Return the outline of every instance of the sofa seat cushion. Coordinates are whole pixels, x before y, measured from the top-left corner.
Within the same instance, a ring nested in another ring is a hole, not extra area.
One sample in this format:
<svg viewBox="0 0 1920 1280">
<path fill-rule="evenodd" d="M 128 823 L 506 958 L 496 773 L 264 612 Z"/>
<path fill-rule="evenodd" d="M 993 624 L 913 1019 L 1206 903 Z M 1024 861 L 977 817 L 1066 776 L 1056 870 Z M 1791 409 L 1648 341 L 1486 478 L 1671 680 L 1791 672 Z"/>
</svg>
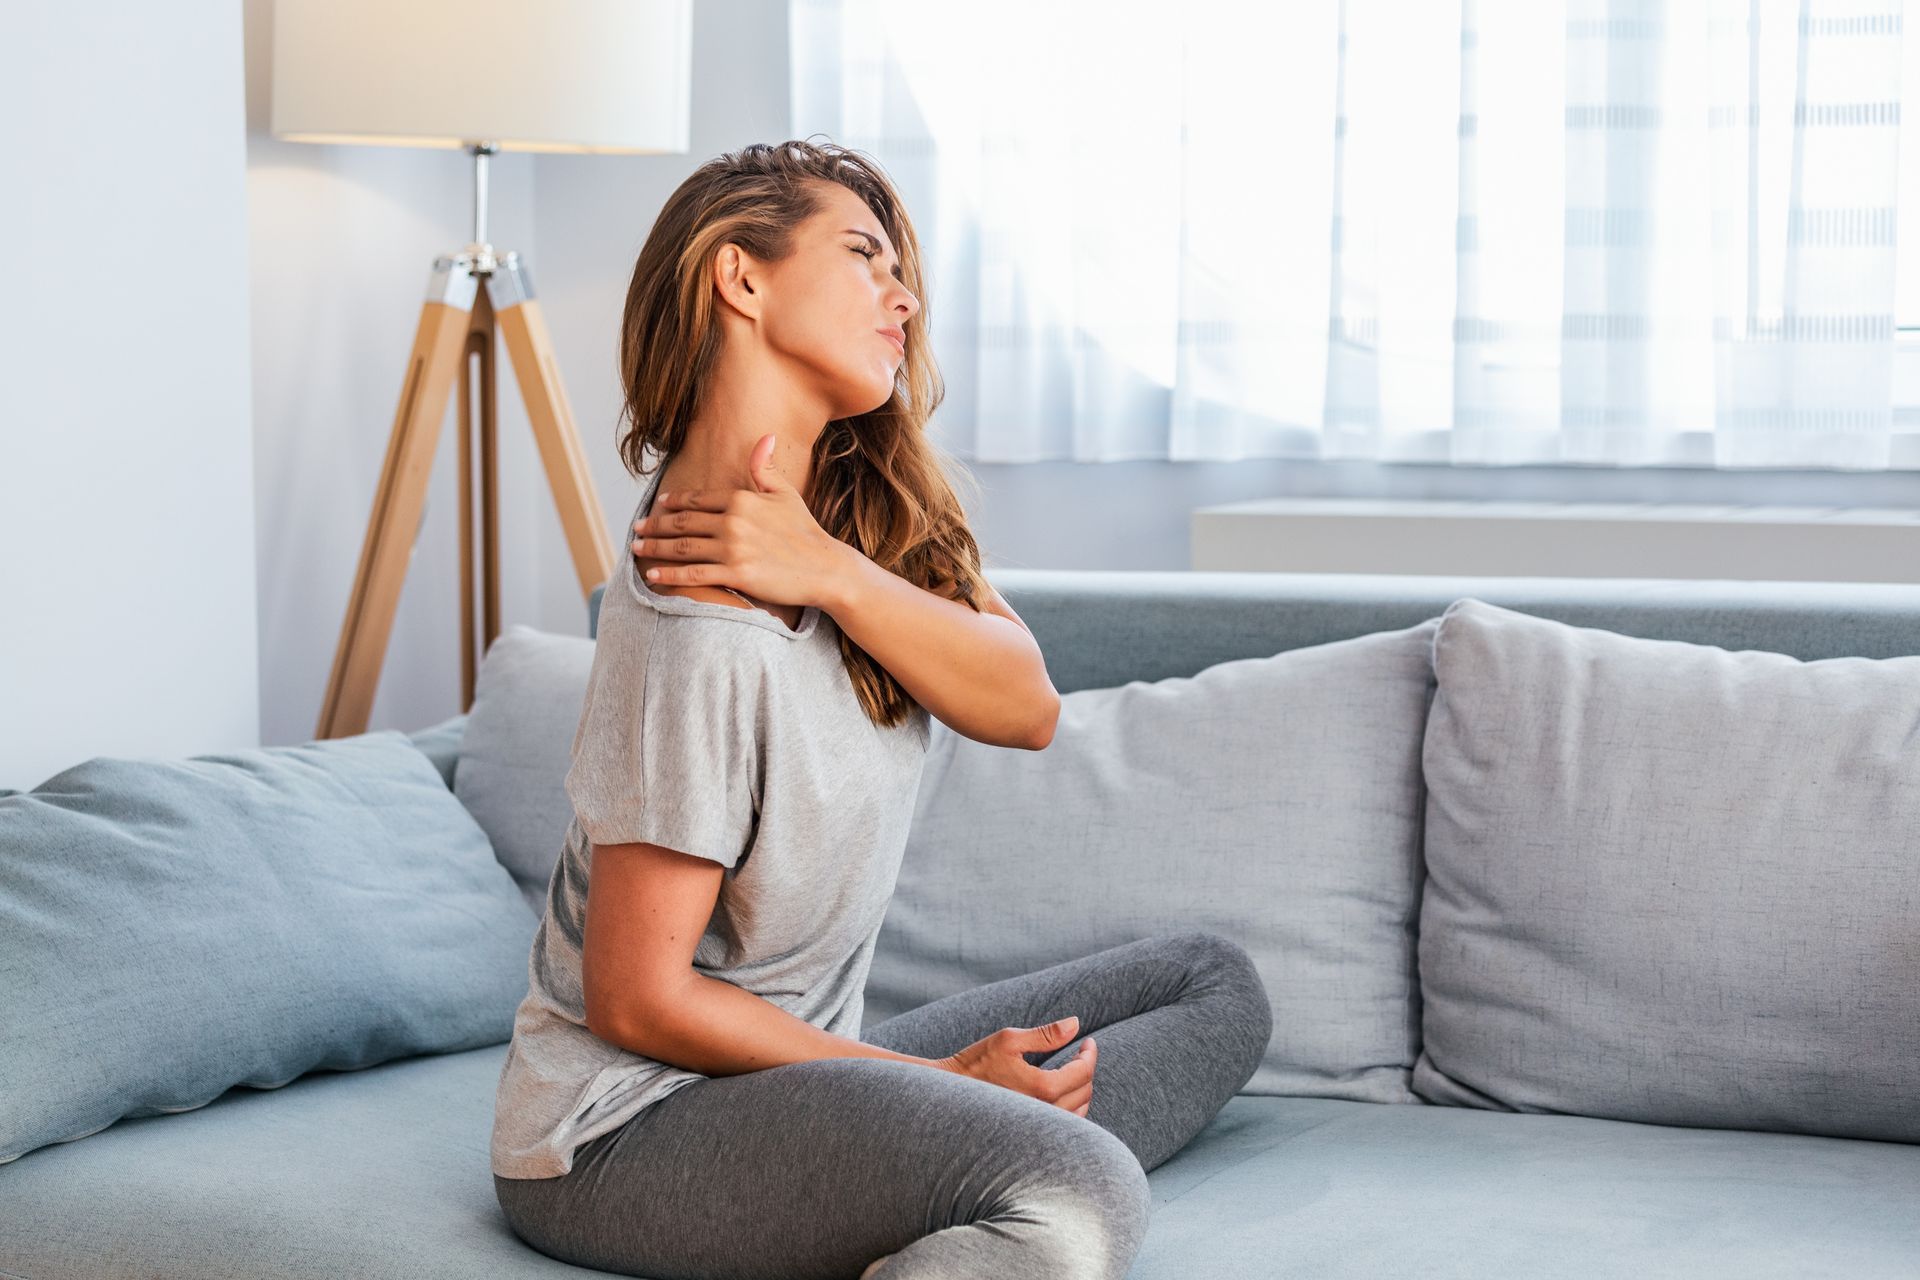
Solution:
<svg viewBox="0 0 1920 1280">
<path fill-rule="evenodd" d="M 1150 1174 L 1154 1214 L 1130 1280 L 1326 1280 L 1331 1277 L 1419 1276 L 1426 1280 L 1514 1277 L 1639 1280 L 1656 1275 L 1703 1280 L 1825 1276 L 1862 1280 L 1911 1280 L 1920 1270 L 1920 1147 L 1869 1140 L 1653 1125 L 1566 1115 L 1518 1114 L 1442 1106 L 1240 1096 L 1230 1100 L 1196 1141 Z"/>
<path fill-rule="evenodd" d="M 495 1201 L 487 1151 L 495 1089 L 507 1047 L 504 1043 L 455 1053 L 411 1057 L 358 1071 L 310 1073 L 278 1089 L 233 1088 L 196 1112 L 128 1119 L 83 1140 L 39 1148 L 0 1169 L 0 1274 L 42 1280 L 186 1279 L 257 1280 L 261 1277 L 445 1278 L 604 1275 L 546 1258 L 514 1237 Z"/>
<path fill-rule="evenodd" d="M 1129 1280 L 1488 1275 L 1639 1277 L 1650 1275 L 1911 1277 L 1920 1249 L 1920 1147 L 1863 1140 L 1661 1127 L 1618 1121 L 1293 1097 L 1236 1096 L 1186 1149 L 1150 1173 L 1154 1218 Z M 506 1045 L 397 1061 L 355 1072 L 311 1074 L 277 1090 L 236 1088 L 197 1112 L 126 1120 L 82 1141 L 39 1148 L 0 1170 L 0 1274 L 44 1280 L 307 1278 L 605 1276 L 548 1259 L 514 1237 L 495 1201 L 486 1151 L 494 1091 Z"/>
</svg>

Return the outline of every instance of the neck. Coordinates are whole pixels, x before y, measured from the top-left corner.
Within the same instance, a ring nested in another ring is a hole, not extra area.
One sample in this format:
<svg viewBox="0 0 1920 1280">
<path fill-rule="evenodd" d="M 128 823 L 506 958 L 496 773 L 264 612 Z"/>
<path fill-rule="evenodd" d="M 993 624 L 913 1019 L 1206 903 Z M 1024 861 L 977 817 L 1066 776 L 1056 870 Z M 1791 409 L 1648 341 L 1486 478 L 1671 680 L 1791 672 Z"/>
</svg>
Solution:
<svg viewBox="0 0 1920 1280">
<path fill-rule="evenodd" d="M 764 357 L 755 359 L 723 354 L 678 450 L 670 457 L 671 482 L 662 482 L 667 489 L 756 489 L 749 464 L 756 443 L 770 431 L 776 438 L 770 460 L 803 495 L 810 492 L 812 448 L 828 421 L 828 407 L 799 392 L 805 384 Z"/>
</svg>

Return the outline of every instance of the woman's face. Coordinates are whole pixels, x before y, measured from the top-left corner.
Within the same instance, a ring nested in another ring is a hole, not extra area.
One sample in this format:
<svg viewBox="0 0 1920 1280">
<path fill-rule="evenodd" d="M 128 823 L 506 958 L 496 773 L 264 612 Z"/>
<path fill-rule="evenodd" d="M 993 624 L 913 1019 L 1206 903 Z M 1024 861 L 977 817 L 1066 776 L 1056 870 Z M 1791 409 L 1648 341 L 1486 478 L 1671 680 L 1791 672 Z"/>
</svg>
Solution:
<svg viewBox="0 0 1920 1280">
<path fill-rule="evenodd" d="M 904 349 L 883 332 L 890 328 L 902 338 L 909 317 L 917 313 L 920 303 L 901 281 L 895 249 L 876 216 L 853 191 L 837 183 L 821 183 L 825 207 L 797 229 L 795 252 L 763 274 L 770 284 L 760 314 L 763 340 L 777 353 L 799 366 L 829 406 L 829 421 L 851 417 L 881 407 L 893 393 Z"/>
</svg>

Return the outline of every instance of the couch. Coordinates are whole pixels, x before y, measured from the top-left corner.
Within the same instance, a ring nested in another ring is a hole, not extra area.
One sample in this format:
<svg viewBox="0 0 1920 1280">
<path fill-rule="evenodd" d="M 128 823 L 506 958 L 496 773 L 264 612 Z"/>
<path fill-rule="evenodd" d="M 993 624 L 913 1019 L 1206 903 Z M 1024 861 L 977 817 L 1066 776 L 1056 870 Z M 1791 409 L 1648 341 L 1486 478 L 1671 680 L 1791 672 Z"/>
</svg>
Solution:
<svg viewBox="0 0 1920 1280">
<path fill-rule="evenodd" d="M 1138 1279 L 1369 1276 L 1755 1276 L 1920 1277 L 1920 1146 L 1902 1126 L 1847 1136 L 1782 1130 L 1799 1124 L 1653 1123 L 1466 1096 L 1448 1103 L 1248 1094 L 1235 1097 L 1188 1147 L 1151 1173 L 1153 1221 L 1131 1275 Z M 487 1162 L 491 1111 L 505 1043 L 411 1057 L 358 1070 L 313 1072 L 275 1089 L 236 1087 L 195 1111 L 122 1120 L 90 1136 L 39 1148 L 0 1168 L 0 1276 L 19 1278 L 333 1276 L 441 1277 L 599 1275 L 546 1258 L 514 1237 L 495 1203 Z M 1062 694 L 1193 675 L 1211 666 L 1418 626 L 1465 597 L 1564 624 L 1640 638 L 1821 659 L 1891 659 L 1920 654 L 1920 588 L 1864 584 L 1023 570 L 1001 569 L 989 575 L 1034 631 Z M 1919 990 L 1912 939 L 1920 930 L 1920 829 L 1905 845 L 1911 897 L 1860 905 L 1903 927 L 1888 943 Z M 1692 1075 L 1773 1115 L 1751 1085 L 1766 1078 L 1766 1041 L 1751 1040 L 1753 1060 L 1690 1065 Z M 412 735 L 451 780 L 457 767 L 464 715 Z M 1920 1061 L 1911 1061 L 1890 1106 L 1920 1107 Z M 1642 1043 L 1650 1062 L 1670 1062 L 1685 1046 Z M 1849 865 L 1840 858 L 1822 883 L 1845 886 Z M 1444 956 L 1445 939 L 1421 938 L 1423 957 Z M 1898 1029 L 1874 1043 L 1911 1044 L 1911 1031 Z M 1206 814 L 1194 813 L 1194 840 L 1204 841 Z M 977 980 L 1001 976 L 981 960 Z"/>
</svg>

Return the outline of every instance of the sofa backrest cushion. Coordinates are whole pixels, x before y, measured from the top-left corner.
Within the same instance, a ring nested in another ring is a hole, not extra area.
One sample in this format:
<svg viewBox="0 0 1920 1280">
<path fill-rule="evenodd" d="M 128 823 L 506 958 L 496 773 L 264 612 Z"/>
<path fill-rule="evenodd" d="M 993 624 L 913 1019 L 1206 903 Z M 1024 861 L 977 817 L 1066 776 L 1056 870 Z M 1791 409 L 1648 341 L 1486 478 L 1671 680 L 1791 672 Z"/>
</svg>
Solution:
<svg viewBox="0 0 1920 1280">
<path fill-rule="evenodd" d="M 482 661 L 454 775 L 454 792 L 491 839 L 497 857 L 513 876 L 536 915 L 544 915 L 548 887 L 574 812 L 564 787 L 593 661 L 594 640 L 541 631 L 523 624 L 511 624 L 494 640 Z"/>
<path fill-rule="evenodd" d="M 1413 925 L 1419 899 L 1420 746 L 1431 688 L 1431 619 L 1414 627 L 1217 664 L 1190 676 L 1065 693 L 1054 738 L 1041 752 L 981 744 L 935 722 L 904 860 L 877 944 L 866 992 L 865 1027 L 938 998 L 1164 931 L 1200 927 L 1238 942 L 1253 958 L 1271 999 L 1274 1031 L 1265 1057 L 1242 1092 L 1416 1104 L 1407 1083 L 1418 1046 Z"/>
<path fill-rule="evenodd" d="M 1664 1124 L 1920 1142 L 1920 715 L 1920 657 L 1799 659 L 1783 654 L 1641 638 L 1548 620 L 1463 597 L 1442 614 L 1434 652 L 1437 687 L 1424 746 L 1427 878 L 1418 933 L 1425 1039 L 1412 1087 L 1430 1102 L 1514 1111 L 1564 1113 Z"/>
<path fill-rule="evenodd" d="M 536 922 L 476 825 L 426 755 L 396 730 L 175 760 L 96 757 L 0 801 L 0 1164 L 45 1145 L 85 1138 L 120 1119 L 199 1109 L 235 1085 L 274 1089 L 311 1070 L 357 1070 L 396 1058 L 477 1048 L 506 1041 L 528 981 L 528 960 Z"/>
<path fill-rule="evenodd" d="M 408 733 L 409 741 L 433 763 L 449 789 L 453 787 L 465 727 L 469 717 L 466 713 L 461 713 L 428 727 Z"/>
</svg>

